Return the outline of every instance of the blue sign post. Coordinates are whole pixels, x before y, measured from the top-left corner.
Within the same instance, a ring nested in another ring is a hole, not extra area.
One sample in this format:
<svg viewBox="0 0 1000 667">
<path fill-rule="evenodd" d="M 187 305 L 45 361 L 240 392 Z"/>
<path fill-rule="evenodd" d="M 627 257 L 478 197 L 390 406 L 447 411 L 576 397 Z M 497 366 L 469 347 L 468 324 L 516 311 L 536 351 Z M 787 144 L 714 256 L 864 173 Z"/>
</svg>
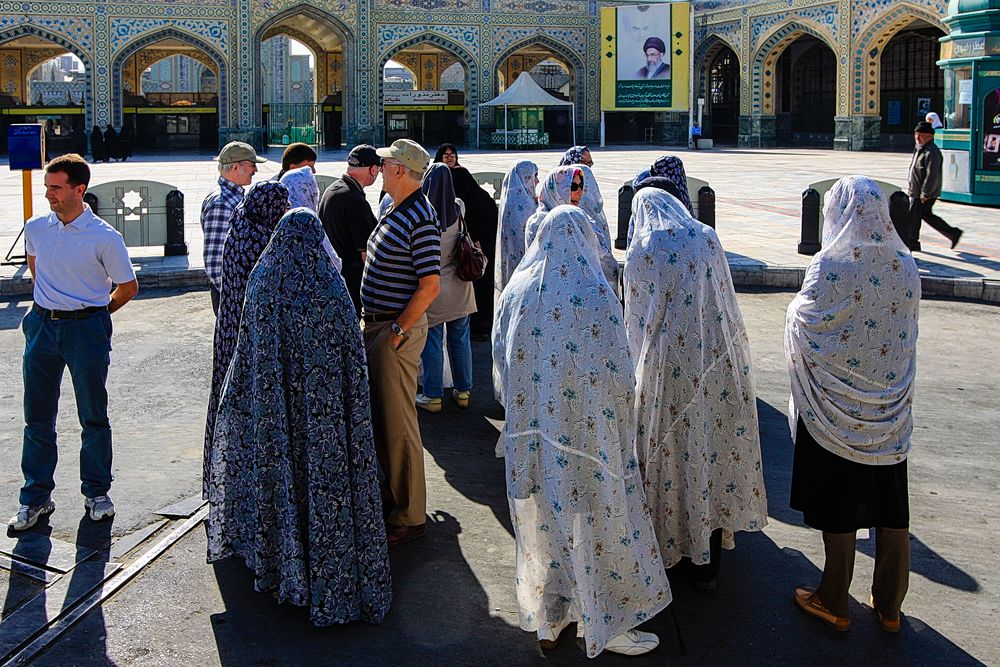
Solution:
<svg viewBox="0 0 1000 667">
<path fill-rule="evenodd" d="M 32 170 L 41 170 L 44 164 L 45 144 L 44 126 L 38 122 L 33 124 L 13 124 L 8 126 L 8 153 L 10 170 L 22 170 L 23 211 L 25 223 L 33 215 L 32 194 L 32 182 L 31 178 Z M 23 228 L 4 258 L 4 264 L 14 263 L 19 264 L 27 260 L 25 255 L 15 256 L 12 253 L 23 232 Z"/>
</svg>

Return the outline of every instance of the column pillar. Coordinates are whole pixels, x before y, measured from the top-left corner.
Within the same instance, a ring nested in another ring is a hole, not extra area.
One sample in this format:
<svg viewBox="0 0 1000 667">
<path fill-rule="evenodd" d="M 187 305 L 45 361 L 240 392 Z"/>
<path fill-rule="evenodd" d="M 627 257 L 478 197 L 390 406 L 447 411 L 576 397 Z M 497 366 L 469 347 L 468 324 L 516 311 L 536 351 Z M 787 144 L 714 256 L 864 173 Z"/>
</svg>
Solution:
<svg viewBox="0 0 1000 667">
<path fill-rule="evenodd" d="M 864 151 L 872 151 L 881 149 L 881 117 L 876 115 L 852 115 L 850 116 L 838 116 L 835 120 L 835 133 L 834 146 L 835 150 Z"/>
<path fill-rule="evenodd" d="M 739 146 L 758 148 L 776 146 L 776 116 L 772 114 L 750 114 L 739 116 Z"/>
</svg>

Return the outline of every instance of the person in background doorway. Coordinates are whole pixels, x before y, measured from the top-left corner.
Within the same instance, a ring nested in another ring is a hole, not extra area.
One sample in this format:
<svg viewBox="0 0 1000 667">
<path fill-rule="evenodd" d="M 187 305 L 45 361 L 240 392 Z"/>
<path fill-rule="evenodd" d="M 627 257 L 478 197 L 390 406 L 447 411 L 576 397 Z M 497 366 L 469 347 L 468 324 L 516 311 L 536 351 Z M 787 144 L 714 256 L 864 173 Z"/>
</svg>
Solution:
<svg viewBox="0 0 1000 667">
<path fill-rule="evenodd" d="M 694 121 L 692 125 L 691 132 L 691 137 L 692 147 L 695 151 L 699 149 L 698 141 L 702 138 L 702 129 L 698 121 Z"/>
</svg>

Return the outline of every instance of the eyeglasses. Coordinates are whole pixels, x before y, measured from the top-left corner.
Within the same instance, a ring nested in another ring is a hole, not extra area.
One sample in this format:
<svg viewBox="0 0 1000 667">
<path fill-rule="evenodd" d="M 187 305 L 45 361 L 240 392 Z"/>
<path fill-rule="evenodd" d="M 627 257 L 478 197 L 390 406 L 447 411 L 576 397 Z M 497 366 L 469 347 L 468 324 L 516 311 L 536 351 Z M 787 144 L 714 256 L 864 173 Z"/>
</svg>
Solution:
<svg viewBox="0 0 1000 667">
<path fill-rule="evenodd" d="M 579 191 L 583 191 L 585 188 L 584 184 L 582 183 L 571 182 L 570 187 L 570 191 L 573 192 Z"/>
</svg>

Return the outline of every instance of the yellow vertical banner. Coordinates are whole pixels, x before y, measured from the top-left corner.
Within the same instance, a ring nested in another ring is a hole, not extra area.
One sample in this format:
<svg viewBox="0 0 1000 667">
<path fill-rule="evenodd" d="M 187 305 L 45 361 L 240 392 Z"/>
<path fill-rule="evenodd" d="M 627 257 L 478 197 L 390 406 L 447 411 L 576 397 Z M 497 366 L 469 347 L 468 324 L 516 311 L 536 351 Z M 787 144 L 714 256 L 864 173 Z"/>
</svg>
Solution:
<svg viewBox="0 0 1000 667">
<path fill-rule="evenodd" d="M 605 111 L 687 111 L 689 106 L 690 66 L 692 43 L 690 31 L 690 2 L 667 3 L 659 3 L 601 8 L 601 108 Z"/>
</svg>

